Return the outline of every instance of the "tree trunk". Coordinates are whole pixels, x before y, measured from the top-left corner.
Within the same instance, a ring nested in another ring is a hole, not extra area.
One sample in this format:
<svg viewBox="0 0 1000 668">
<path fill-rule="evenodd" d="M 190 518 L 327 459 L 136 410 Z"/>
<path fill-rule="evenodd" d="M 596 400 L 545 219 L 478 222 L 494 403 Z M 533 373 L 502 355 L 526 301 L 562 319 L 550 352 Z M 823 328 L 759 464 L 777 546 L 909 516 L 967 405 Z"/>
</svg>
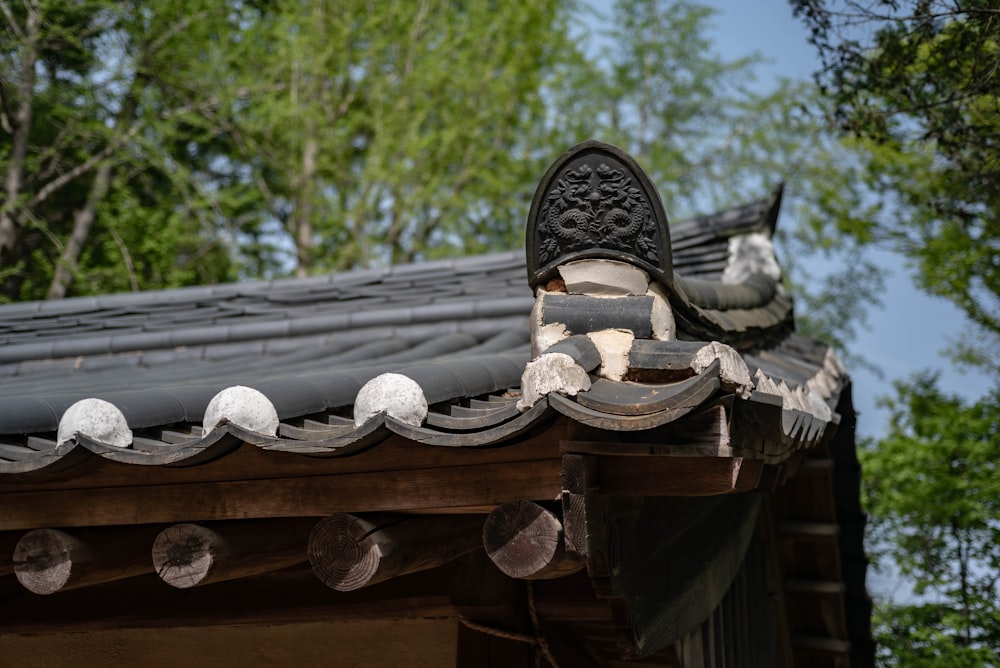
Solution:
<svg viewBox="0 0 1000 668">
<path fill-rule="evenodd" d="M 64 298 L 73 279 L 81 252 L 90 235 L 91 228 L 96 217 L 97 208 L 108 192 L 113 175 L 113 157 L 109 156 L 102 162 L 95 175 L 86 201 L 82 207 L 74 212 L 74 221 L 70 236 L 60 255 L 47 295 L 47 299 L 59 299 Z M 133 80 L 116 118 L 115 130 L 120 132 L 123 124 L 133 118 L 137 109 L 136 90 L 138 78 Z"/>
<path fill-rule="evenodd" d="M 37 42 L 39 37 L 40 17 L 35 3 L 27 3 L 27 17 L 24 29 L 24 41 L 25 51 L 21 64 L 18 87 L 18 107 L 15 115 L 11 148 L 5 181 L 5 197 L 0 209 L 0 266 L 7 266 L 9 258 L 12 254 L 17 242 L 18 230 L 15 213 L 22 183 L 33 109 L 33 90 L 35 78 L 35 68 L 38 55 Z"/>
<path fill-rule="evenodd" d="M 309 119 L 306 123 L 308 135 L 303 148 L 302 161 L 295 208 L 292 216 L 297 258 L 296 277 L 304 277 L 308 275 L 312 262 L 313 238 L 313 226 L 312 222 L 315 206 L 316 161 L 319 147 L 315 134 L 315 122 Z"/>
<path fill-rule="evenodd" d="M 92 225 L 96 215 L 96 208 L 108 191 L 112 174 L 112 165 L 110 161 L 103 163 L 96 174 L 84 206 L 74 212 L 72 230 L 58 261 L 47 295 L 47 299 L 60 299 L 65 297 L 74 275 L 81 251 L 89 236 Z"/>
</svg>

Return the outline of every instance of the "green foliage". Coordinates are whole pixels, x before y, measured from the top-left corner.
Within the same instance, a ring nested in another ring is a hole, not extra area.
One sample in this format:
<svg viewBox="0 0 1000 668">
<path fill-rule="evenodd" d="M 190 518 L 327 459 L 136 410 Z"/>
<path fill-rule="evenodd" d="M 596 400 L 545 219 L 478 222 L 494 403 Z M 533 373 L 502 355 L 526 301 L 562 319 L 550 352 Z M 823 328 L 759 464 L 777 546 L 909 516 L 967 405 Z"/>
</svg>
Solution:
<svg viewBox="0 0 1000 668">
<path fill-rule="evenodd" d="M 870 514 L 872 547 L 890 559 L 912 583 L 914 595 L 903 604 L 888 603 L 877 608 L 876 632 L 885 665 L 916 666 L 993 666 L 1000 653 L 1000 593 L 997 589 L 1000 563 L 1000 389 L 970 405 L 938 390 L 936 376 L 923 374 L 906 383 L 896 383 L 896 396 L 886 402 L 891 414 L 890 434 L 863 452 L 865 501 Z"/>
<path fill-rule="evenodd" d="M 227 242 L 246 207 L 228 183 L 205 178 L 213 166 L 213 145 L 221 129 L 202 127 L 200 110 L 212 104 L 212 99 L 194 99 L 187 93 L 204 78 L 199 41 L 210 38 L 211 17 L 220 15 L 213 3 L 170 1 L 155 4 L 101 0 L 40 0 L 2 6 L 6 31 L 0 52 L 0 82 L 3 103 L 0 145 L 6 190 L 0 213 L 0 301 L 234 280 L 238 275 L 241 257 Z"/>
<path fill-rule="evenodd" d="M 570 4 L 559 0 L 505 3 L 439 0 L 373 5 L 368 1 L 247 3 L 182 0 L 115 2 L 108 0 L 30 0 L 11 8 L 3 2 L 8 37 L 0 48 L 0 78 L 4 112 L 0 146 L 9 188 L 0 213 L 0 299 L 20 299 L 226 280 L 295 270 L 298 274 L 517 246 L 521 241 L 523 215 L 535 181 L 554 151 L 543 92 L 559 68 L 571 68 L 580 58 L 565 29 Z"/>
<path fill-rule="evenodd" d="M 917 284 L 929 293 L 951 300 L 978 326 L 979 336 L 967 339 L 963 355 L 966 362 L 986 361 L 1000 350 L 1000 186 L 1000 79 L 995 75 L 1000 62 L 1000 19 L 994 2 L 983 0 L 958 3 L 947 0 L 884 3 L 828 2 L 821 0 L 790 0 L 809 28 L 826 66 L 818 77 L 832 103 L 831 121 L 864 144 L 870 156 L 864 165 L 865 183 L 883 200 L 879 215 L 865 223 L 840 225 L 831 232 L 852 235 L 863 243 L 877 243 L 909 258 Z M 986 345 L 987 354 L 976 356 L 968 351 Z"/>
<path fill-rule="evenodd" d="M 279 1 L 251 20 L 228 63 L 234 83 L 231 120 L 243 143 L 235 157 L 251 170 L 260 186 L 262 204 L 296 242 L 298 273 L 404 261 L 515 246 L 521 242 L 523 211 L 548 154 L 537 147 L 545 141 L 542 91 L 555 63 L 566 63 L 575 53 L 566 36 L 564 2 L 466 3 L 442 0 L 387 4 L 375 12 L 367 1 L 355 0 L 334 5 Z"/>
</svg>

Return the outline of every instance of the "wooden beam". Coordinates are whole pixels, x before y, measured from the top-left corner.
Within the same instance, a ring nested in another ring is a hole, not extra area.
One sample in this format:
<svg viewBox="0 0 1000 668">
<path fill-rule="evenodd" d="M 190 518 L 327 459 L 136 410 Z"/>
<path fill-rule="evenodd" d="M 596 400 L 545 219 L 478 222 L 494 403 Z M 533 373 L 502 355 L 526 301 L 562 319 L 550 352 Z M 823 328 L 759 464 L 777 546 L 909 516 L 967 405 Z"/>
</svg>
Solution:
<svg viewBox="0 0 1000 668">
<path fill-rule="evenodd" d="M 679 457 L 661 456 L 645 457 L 623 456 L 599 456 L 599 492 L 606 494 L 624 494 L 638 496 L 709 496 L 750 491 L 758 488 L 765 465 L 759 460 L 736 457 Z"/>
<path fill-rule="evenodd" d="M 535 502 L 517 500 L 502 504 L 492 511 L 487 518 L 482 531 L 483 541 L 487 554 L 500 570 L 511 577 L 523 579 L 547 579 L 563 577 L 584 568 L 585 562 L 575 555 L 566 553 L 562 521 L 555 514 Z"/>
<path fill-rule="evenodd" d="M 458 634 L 456 664 L 458 668 L 534 667 L 534 647 L 530 644 L 477 629 L 481 628 L 510 633 L 520 636 L 527 633 L 530 629 L 525 610 L 526 592 L 525 583 L 513 579 L 500 572 L 483 550 L 477 550 L 462 557 L 455 562 L 455 574 L 452 580 L 450 598 L 460 616 Z"/>
<path fill-rule="evenodd" d="M 573 454 L 563 455 L 561 472 L 562 492 L 561 497 L 564 527 L 564 538 L 567 551 L 580 557 L 587 558 L 587 497 L 596 494 L 597 458 L 593 456 Z"/>
<path fill-rule="evenodd" d="M 840 528 L 838 524 L 831 522 L 814 522 L 785 520 L 778 523 L 778 534 L 783 538 L 807 540 L 814 540 L 818 542 L 834 541 L 839 536 Z"/>
<path fill-rule="evenodd" d="M 609 630 L 613 627 L 610 607 L 605 600 L 596 597 L 588 575 L 584 569 L 566 577 L 556 579 L 535 581 L 533 585 L 536 612 L 542 622 L 595 622 L 606 625 Z"/>
<path fill-rule="evenodd" d="M 568 624 L 550 623 L 544 623 L 541 630 L 548 643 L 549 651 L 560 667 L 587 668 L 603 668 L 603 664 L 598 662 L 587 650 L 587 643 L 583 642 L 571 629 Z"/>
<path fill-rule="evenodd" d="M 13 554 L 17 543 L 21 536 L 21 532 L 4 532 L 0 534 L 0 577 L 13 574 L 14 570 Z"/>
<path fill-rule="evenodd" d="M 148 556 L 153 531 L 149 530 L 113 530 L 81 532 L 72 534 L 52 529 L 39 529 L 27 533 L 17 542 L 13 558 L 15 575 L 22 586 L 34 593 L 42 595 L 124 579 L 153 571 Z"/>
<path fill-rule="evenodd" d="M 183 589 L 228 580 L 258 575 L 289 567 L 307 561 L 307 547 L 309 532 L 315 524 L 314 519 L 302 520 L 265 520 L 227 523 L 210 527 L 194 524 L 177 524 L 163 530 L 155 539 L 152 548 L 153 565 L 159 577 L 169 585 Z"/>
<path fill-rule="evenodd" d="M 336 592 L 320 585 L 308 564 L 259 576 L 216 583 L 211 586 L 182 590 L 167 586 L 152 573 L 125 580 L 60 593 L 54 596 L 37 596 L 23 590 L 0 602 L 0 633 L 41 633 L 104 630 L 274 624 L 438 617 L 454 617 L 456 612 L 447 595 L 455 570 L 450 566 L 392 579 L 354 592 Z"/>
<path fill-rule="evenodd" d="M 320 521 L 310 534 L 308 545 L 309 560 L 317 577 L 328 586 L 339 591 L 351 591 L 391 578 L 440 566 L 481 547 L 482 518 L 478 516 L 420 517 L 377 517 L 365 518 L 345 513 L 336 513 Z"/>
<path fill-rule="evenodd" d="M 792 638 L 793 647 L 797 650 L 807 650 L 805 651 L 827 654 L 849 654 L 851 649 L 851 645 L 849 641 L 804 635 L 797 635 Z"/>
<path fill-rule="evenodd" d="M 368 512 L 494 506 L 512 498 L 555 499 L 560 494 L 560 458 L 548 460 L 374 471 L 347 474 L 187 484 L 143 485 L 94 489 L 23 491 L 0 494 L 0 530 L 101 525 L 116 525 L 287 517 L 324 517 L 335 511 Z"/>
<path fill-rule="evenodd" d="M 533 435 L 500 447 L 422 447 L 401 436 L 392 435 L 368 450 L 337 456 L 335 449 L 327 456 L 291 451 L 276 451 L 244 442 L 235 450 L 216 459 L 191 466 L 146 466 L 116 462 L 82 451 L 83 458 L 72 467 L 38 471 L 28 474 L 0 476 L 0 494 L 48 490 L 102 490 L 106 488 L 294 478 L 384 472 L 389 461 L 393 470 L 430 469 L 463 466 L 498 465 L 558 458 L 558 441 L 564 437 L 569 420 L 558 416 Z M 309 441 L 288 444 L 308 449 Z M 0 519 L 6 514 L 4 506 L 0 504 Z"/>
</svg>

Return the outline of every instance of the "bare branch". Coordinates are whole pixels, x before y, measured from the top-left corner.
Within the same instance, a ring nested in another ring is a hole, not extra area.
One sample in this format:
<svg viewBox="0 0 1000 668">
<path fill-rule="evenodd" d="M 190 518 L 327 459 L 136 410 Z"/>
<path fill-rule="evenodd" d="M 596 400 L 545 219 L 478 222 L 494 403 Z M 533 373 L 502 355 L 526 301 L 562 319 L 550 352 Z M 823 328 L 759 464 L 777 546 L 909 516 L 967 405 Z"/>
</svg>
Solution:
<svg viewBox="0 0 1000 668">
<path fill-rule="evenodd" d="M 0 1 L 0 9 L 8 23 L 8 26 L 18 39 L 25 41 L 25 34 L 17 23 L 13 14 L 7 2 Z"/>
<path fill-rule="evenodd" d="M 188 27 L 194 23 L 203 19 L 207 16 L 207 12 L 201 12 L 185 17 L 166 30 L 148 45 L 143 54 L 147 56 L 156 52 L 165 44 L 167 40 Z"/>
<path fill-rule="evenodd" d="M 126 134 L 120 136 L 110 143 L 103 149 L 72 169 L 62 174 L 39 189 L 35 196 L 29 201 L 28 205 L 33 207 L 43 202 L 55 192 L 77 178 L 93 169 L 107 158 L 125 143 L 129 139 L 135 136 L 143 127 L 143 123 L 135 123 Z"/>
<path fill-rule="evenodd" d="M 29 6 L 23 39 L 25 50 L 22 58 L 18 84 L 18 106 L 13 126 L 13 133 L 4 186 L 5 200 L 0 207 L 0 263 L 5 254 L 13 250 L 17 242 L 18 228 L 14 214 L 21 194 L 24 167 L 30 135 L 31 118 L 33 110 L 33 92 L 35 80 L 35 66 L 38 55 L 37 45 L 41 20 L 36 7 Z M 6 14 L 10 14 L 9 7 L 3 3 L 2 8 Z"/>
<path fill-rule="evenodd" d="M 10 118 L 9 106 L 5 92 L 5 88 L 2 81 L 0 81 L 0 127 L 9 134 L 13 134 L 14 130 Z"/>
<path fill-rule="evenodd" d="M 131 292 L 139 292 L 139 286 L 135 271 L 133 262 L 127 246 L 124 242 L 114 226 L 109 226 L 109 231 L 123 258 L 130 281 Z"/>
</svg>

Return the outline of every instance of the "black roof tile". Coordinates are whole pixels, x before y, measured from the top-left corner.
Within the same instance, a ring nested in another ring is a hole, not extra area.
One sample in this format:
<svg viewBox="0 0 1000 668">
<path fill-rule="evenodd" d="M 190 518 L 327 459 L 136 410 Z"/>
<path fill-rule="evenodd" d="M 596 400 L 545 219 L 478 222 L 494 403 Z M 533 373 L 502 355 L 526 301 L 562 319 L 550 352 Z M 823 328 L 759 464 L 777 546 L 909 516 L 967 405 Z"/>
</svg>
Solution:
<svg viewBox="0 0 1000 668">
<path fill-rule="evenodd" d="M 516 388 L 529 357 L 529 314 L 535 301 L 527 285 L 524 253 L 518 251 L 331 275 L 14 305 L 0 308 L 0 433 L 18 436 L 54 432 L 63 410 L 76 400 L 96 395 L 121 408 L 130 426 L 137 429 L 199 423 L 209 399 L 223 388 L 238 384 L 256 388 L 270 398 L 282 420 L 350 409 L 361 386 L 376 375 L 390 371 L 404 373 L 421 385 L 430 404 L 463 401 Z M 722 272 L 732 231 L 762 231 L 767 200 L 730 212 L 673 225 L 679 266 L 700 273 Z M 694 306 L 687 316 L 709 328 L 721 326 L 748 332 L 751 338 L 788 314 L 788 303 L 773 312 L 708 311 Z M 784 353 L 796 356 L 799 346 L 815 356 L 815 349 L 797 341 Z M 803 361 L 806 369 L 822 367 L 823 359 Z M 476 442 L 490 441 L 485 431 Z"/>
</svg>

